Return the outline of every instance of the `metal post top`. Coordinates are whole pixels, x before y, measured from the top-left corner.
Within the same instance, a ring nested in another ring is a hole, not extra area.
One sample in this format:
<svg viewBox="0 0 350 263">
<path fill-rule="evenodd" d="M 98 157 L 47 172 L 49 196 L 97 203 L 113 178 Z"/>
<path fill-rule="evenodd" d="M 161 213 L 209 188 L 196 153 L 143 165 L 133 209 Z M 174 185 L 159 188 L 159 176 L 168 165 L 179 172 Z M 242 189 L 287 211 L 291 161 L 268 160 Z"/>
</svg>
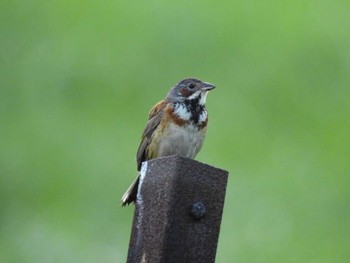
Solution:
<svg viewBox="0 0 350 263">
<path fill-rule="evenodd" d="M 197 168 L 213 170 L 228 175 L 228 171 L 225 170 L 217 167 L 206 164 L 196 160 L 185 157 L 178 155 L 169 155 L 171 156 L 166 156 L 153 159 L 146 161 L 149 165 L 153 166 L 154 165 L 160 165 L 164 166 L 164 165 L 173 167 L 177 165 L 187 165 L 196 166 Z"/>
<path fill-rule="evenodd" d="M 146 262 L 159 263 L 164 262 L 168 263 L 177 262 L 214 262 L 221 221 L 228 175 L 227 171 L 187 158 L 175 155 L 150 160 L 143 163 L 137 198 L 132 232 L 129 249 L 128 262 Z"/>
</svg>

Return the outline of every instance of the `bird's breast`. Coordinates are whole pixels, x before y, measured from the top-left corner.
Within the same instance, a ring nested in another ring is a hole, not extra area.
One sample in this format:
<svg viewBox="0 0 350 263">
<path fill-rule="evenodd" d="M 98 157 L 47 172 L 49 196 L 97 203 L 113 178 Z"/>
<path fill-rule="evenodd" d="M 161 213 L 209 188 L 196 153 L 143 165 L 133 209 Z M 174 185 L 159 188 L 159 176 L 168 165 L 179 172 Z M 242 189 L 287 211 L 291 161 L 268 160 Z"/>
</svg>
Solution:
<svg viewBox="0 0 350 263">
<path fill-rule="evenodd" d="M 192 113 L 188 112 L 186 108 L 179 105 L 177 108 L 171 108 L 167 109 L 162 121 L 155 134 L 152 147 L 157 154 L 157 157 L 172 155 L 176 154 L 193 159 L 199 151 L 203 143 L 206 134 L 207 114 L 205 108 L 203 112 L 199 113 L 196 122 L 192 120 Z"/>
<path fill-rule="evenodd" d="M 159 139 L 159 147 L 158 151 L 160 156 L 174 155 L 175 154 L 190 158 L 194 158 L 199 151 L 203 143 L 205 137 L 206 129 L 198 129 L 198 127 L 192 124 L 178 125 L 177 123 L 171 122 L 166 128 L 163 132 L 163 136 Z"/>
<path fill-rule="evenodd" d="M 166 111 L 166 114 L 172 121 L 180 126 L 188 125 L 190 126 L 191 124 L 199 130 L 205 128 L 207 124 L 208 115 L 206 110 L 204 106 L 199 106 L 201 105 L 195 104 L 198 106 L 194 106 L 190 104 L 184 103 L 175 103 L 172 107 L 168 107 Z"/>
</svg>

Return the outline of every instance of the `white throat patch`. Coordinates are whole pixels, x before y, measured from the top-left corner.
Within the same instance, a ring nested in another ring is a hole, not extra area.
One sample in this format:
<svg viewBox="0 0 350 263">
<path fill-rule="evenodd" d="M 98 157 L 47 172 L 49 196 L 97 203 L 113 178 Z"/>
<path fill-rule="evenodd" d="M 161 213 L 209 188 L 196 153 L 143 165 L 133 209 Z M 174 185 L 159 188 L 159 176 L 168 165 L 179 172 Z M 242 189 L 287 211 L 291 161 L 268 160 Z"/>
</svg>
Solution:
<svg viewBox="0 0 350 263">
<path fill-rule="evenodd" d="M 205 91 L 201 93 L 201 98 L 199 102 L 200 105 L 204 106 L 205 105 L 208 92 L 209 91 Z"/>
<path fill-rule="evenodd" d="M 208 91 L 196 91 L 196 92 L 192 94 L 192 95 L 187 98 L 190 100 L 192 100 L 198 98 L 200 95 L 201 97 L 199 101 L 199 104 L 203 106 L 204 106 L 206 102 L 206 98 L 208 93 Z"/>
<path fill-rule="evenodd" d="M 174 109 L 175 116 L 176 115 L 180 118 L 186 121 L 190 120 L 191 116 L 191 113 L 187 110 L 186 106 L 182 103 L 177 103 Z"/>
<path fill-rule="evenodd" d="M 199 97 L 199 96 L 201 92 L 200 90 L 198 91 L 197 91 L 187 98 L 190 100 L 195 99 L 198 97 Z"/>
</svg>

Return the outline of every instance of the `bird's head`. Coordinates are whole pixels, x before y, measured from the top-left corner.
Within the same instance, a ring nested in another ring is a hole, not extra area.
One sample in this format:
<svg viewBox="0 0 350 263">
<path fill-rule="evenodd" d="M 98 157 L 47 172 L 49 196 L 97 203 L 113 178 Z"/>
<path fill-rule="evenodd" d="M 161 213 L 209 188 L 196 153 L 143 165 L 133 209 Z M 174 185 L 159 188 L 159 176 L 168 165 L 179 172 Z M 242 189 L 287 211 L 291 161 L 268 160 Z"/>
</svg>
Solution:
<svg viewBox="0 0 350 263">
<path fill-rule="evenodd" d="M 167 96 L 167 100 L 174 102 L 179 102 L 189 100 L 196 100 L 198 99 L 199 104 L 204 106 L 206 101 L 206 97 L 209 91 L 215 88 L 216 87 L 212 84 L 205 82 L 203 82 L 200 80 L 192 78 L 187 78 L 182 80 L 173 87 L 169 92 Z"/>
</svg>

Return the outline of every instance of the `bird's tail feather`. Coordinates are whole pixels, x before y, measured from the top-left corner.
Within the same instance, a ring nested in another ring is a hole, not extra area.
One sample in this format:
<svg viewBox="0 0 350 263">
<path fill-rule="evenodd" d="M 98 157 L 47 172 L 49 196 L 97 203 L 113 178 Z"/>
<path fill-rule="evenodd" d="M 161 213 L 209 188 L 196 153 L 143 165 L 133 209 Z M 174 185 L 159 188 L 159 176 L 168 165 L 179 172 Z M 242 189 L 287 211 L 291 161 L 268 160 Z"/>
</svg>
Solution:
<svg viewBox="0 0 350 263">
<path fill-rule="evenodd" d="M 136 201 L 137 191 L 138 190 L 139 178 L 140 176 L 138 175 L 134 182 L 133 182 L 127 190 L 122 197 L 121 201 L 121 205 L 124 206 L 128 205 L 131 203 Z"/>
</svg>

